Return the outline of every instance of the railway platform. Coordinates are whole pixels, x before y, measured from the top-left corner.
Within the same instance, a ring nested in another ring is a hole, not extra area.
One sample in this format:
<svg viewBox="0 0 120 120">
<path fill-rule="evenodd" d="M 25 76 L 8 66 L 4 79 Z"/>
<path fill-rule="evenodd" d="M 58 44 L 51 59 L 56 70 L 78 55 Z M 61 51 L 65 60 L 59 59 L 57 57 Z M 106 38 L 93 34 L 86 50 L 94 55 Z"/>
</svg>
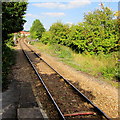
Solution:
<svg viewBox="0 0 120 120">
<path fill-rule="evenodd" d="M 16 63 L 13 69 L 9 79 L 10 79 L 11 83 L 9 85 L 8 89 L 6 91 L 2 92 L 2 111 L 0 113 L 1 117 L 2 115 L 2 120 L 12 119 L 13 120 L 21 120 L 26 119 L 35 120 L 37 119 L 44 120 L 45 114 L 37 101 L 32 88 L 32 83 L 33 77 L 32 79 L 30 71 L 29 69 L 29 65 L 25 62 L 27 62 L 26 58 L 22 57 L 24 56 L 22 51 L 19 49 L 19 45 L 16 49 L 17 54 L 17 58 Z M 28 74 L 28 77 L 26 77 L 26 74 Z"/>
<path fill-rule="evenodd" d="M 2 119 L 16 119 L 21 120 L 25 118 L 29 119 L 34 120 L 37 118 L 44 120 L 42 119 L 44 119 L 39 107 L 37 103 L 33 93 L 32 90 L 31 85 L 28 83 L 20 83 L 17 81 L 12 81 L 12 83 L 10 85 L 8 90 L 2 93 L 2 109 L 3 107 L 2 114 Z"/>
</svg>

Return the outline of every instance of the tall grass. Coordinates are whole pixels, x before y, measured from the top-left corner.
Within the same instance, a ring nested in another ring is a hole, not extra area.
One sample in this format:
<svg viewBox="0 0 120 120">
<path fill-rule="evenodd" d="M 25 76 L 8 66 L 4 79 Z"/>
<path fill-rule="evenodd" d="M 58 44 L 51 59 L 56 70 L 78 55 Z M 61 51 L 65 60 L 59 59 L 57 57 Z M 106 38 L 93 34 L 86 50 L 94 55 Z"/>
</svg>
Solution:
<svg viewBox="0 0 120 120">
<path fill-rule="evenodd" d="M 44 52 L 53 56 L 55 56 L 57 57 L 62 61 L 71 66 L 77 70 L 79 70 L 90 74 L 96 76 L 94 77 L 98 77 L 107 81 L 110 81 L 117 80 L 117 78 L 119 78 L 118 70 L 117 65 L 117 61 L 118 61 L 117 57 L 117 53 L 110 54 L 106 55 L 102 54 L 97 56 L 95 55 L 91 55 L 79 54 L 74 52 L 69 48 L 65 46 L 59 45 L 45 45 L 39 42 L 35 42 L 31 44 L 33 44 L 43 52 Z"/>
<path fill-rule="evenodd" d="M 112 56 L 114 55 L 109 56 L 105 55 L 107 56 L 100 56 L 102 55 L 97 56 L 93 55 L 86 55 L 78 54 L 74 54 L 74 61 L 80 65 L 80 69 L 83 71 L 87 72 L 93 75 L 98 76 L 103 75 L 105 77 L 110 79 L 113 78 L 117 69 L 117 66 L 116 68 L 117 61 L 115 57 Z"/>
</svg>

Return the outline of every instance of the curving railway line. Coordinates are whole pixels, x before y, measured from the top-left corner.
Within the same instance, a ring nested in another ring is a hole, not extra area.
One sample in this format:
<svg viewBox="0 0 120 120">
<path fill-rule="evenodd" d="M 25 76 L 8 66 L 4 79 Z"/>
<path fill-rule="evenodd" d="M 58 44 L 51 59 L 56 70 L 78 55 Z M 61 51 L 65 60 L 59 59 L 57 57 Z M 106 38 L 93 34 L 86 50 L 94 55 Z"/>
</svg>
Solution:
<svg viewBox="0 0 120 120">
<path fill-rule="evenodd" d="M 82 119 L 82 120 L 87 118 L 89 120 L 89 119 L 100 120 L 110 120 L 110 118 L 93 103 L 82 93 L 81 93 L 79 89 L 78 89 L 66 79 L 51 66 L 45 61 L 41 58 L 39 54 L 32 50 L 22 38 L 20 41 L 20 45 L 22 50 L 33 69 L 38 77 L 40 81 L 43 85 L 47 93 L 55 107 L 59 115 L 59 119 L 67 120 L 78 119 Z"/>
</svg>

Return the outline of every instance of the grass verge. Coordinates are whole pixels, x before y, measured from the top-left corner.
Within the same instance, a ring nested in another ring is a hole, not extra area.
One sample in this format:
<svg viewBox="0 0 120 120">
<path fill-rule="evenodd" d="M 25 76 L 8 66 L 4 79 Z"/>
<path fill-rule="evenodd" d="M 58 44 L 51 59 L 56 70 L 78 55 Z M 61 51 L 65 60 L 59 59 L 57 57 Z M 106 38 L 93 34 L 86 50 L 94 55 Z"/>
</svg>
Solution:
<svg viewBox="0 0 120 120">
<path fill-rule="evenodd" d="M 118 59 L 118 54 L 116 53 L 111 54 L 107 55 L 97 55 L 99 56 L 93 55 L 85 55 L 76 53 L 69 48 L 61 45 L 44 45 L 43 43 L 39 42 L 32 42 L 31 44 L 35 46 L 43 52 L 44 52 L 51 55 L 52 56 L 59 58 L 59 60 L 63 61 L 63 62 L 72 67 L 76 69 L 77 70 L 85 72 L 94 76 L 109 83 L 115 87 L 118 87 L 118 82 L 120 75 L 119 77 L 118 71 L 118 67 L 117 63 Z"/>
</svg>

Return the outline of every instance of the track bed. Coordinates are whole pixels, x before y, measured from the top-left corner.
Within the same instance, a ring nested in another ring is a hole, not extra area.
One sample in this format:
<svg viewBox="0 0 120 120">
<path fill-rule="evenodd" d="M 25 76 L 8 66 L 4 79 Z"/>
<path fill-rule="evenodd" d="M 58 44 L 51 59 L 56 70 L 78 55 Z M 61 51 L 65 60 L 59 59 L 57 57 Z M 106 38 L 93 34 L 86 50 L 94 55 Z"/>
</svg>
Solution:
<svg viewBox="0 0 120 120">
<path fill-rule="evenodd" d="M 64 77 L 59 74 L 46 63 L 43 59 L 39 58 L 39 56 L 33 51 L 25 44 L 23 40 L 20 41 L 20 42 L 24 52 L 27 55 L 37 71 L 50 93 L 53 99 L 58 107 L 58 112 L 57 114 L 55 110 L 55 116 L 53 115 L 54 117 L 56 116 L 58 117 L 59 115 L 59 119 L 64 119 L 71 120 L 77 118 L 75 119 L 84 118 L 82 119 L 86 118 L 90 119 L 90 118 L 95 120 L 99 120 L 110 119 L 106 117 L 108 116 L 104 116 L 104 113 L 100 112 L 98 108 L 97 110 L 96 107 L 90 104 L 93 102 L 88 101 L 74 89 L 73 88 L 70 84 L 67 83 L 70 81 L 66 81 Z M 42 82 L 39 81 L 38 85 L 39 87 L 43 87 Z M 43 90 L 44 92 L 40 94 L 46 94 L 42 96 L 46 96 L 48 94 Z M 52 108 L 54 107 L 52 104 Z M 56 108 L 53 109 L 56 110 Z M 36 88 L 38 89 L 38 87 Z M 53 113 L 54 114 L 54 110 Z M 59 113 L 60 112 L 62 113 Z"/>
</svg>

